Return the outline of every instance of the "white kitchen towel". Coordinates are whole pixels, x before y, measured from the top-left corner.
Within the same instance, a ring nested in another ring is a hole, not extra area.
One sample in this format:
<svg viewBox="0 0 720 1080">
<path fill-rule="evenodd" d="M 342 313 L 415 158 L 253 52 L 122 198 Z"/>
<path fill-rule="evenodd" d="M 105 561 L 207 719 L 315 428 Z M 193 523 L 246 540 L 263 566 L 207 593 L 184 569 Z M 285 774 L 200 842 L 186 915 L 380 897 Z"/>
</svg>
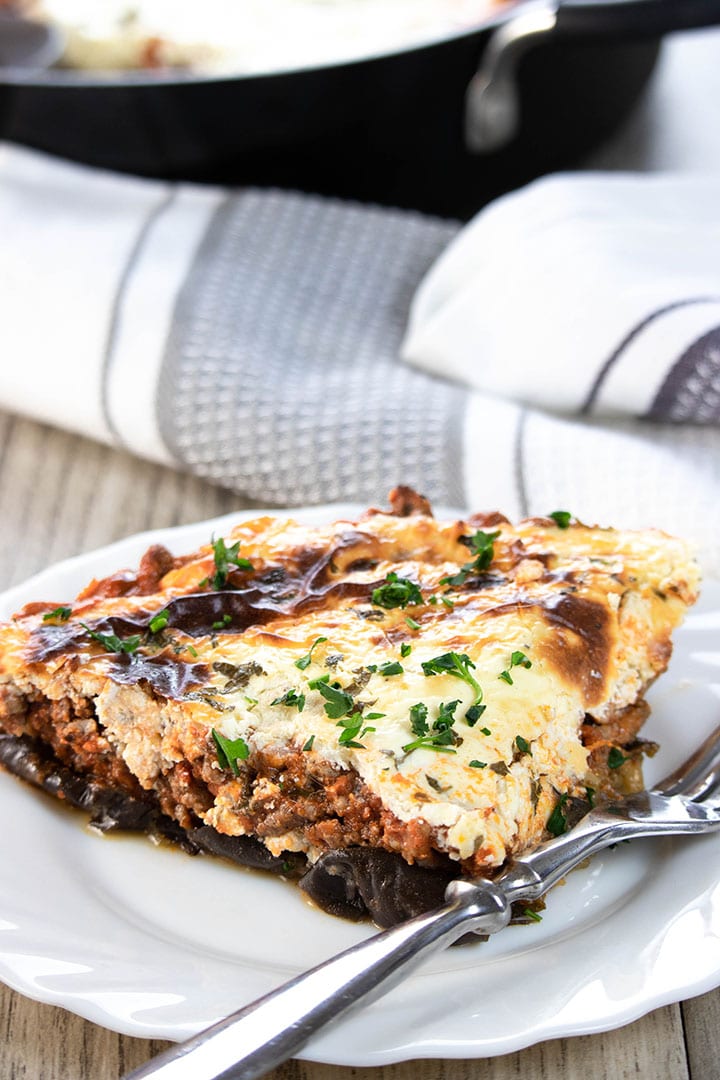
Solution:
<svg viewBox="0 0 720 1080">
<path fill-rule="evenodd" d="M 556 411 L 597 416 L 625 416 L 720 425 L 720 176 L 588 174 L 547 177 L 488 206 L 462 231 L 430 270 L 416 294 L 402 351 L 404 359 L 480 390 Z"/>
<path fill-rule="evenodd" d="M 496 269 L 495 292 L 477 300 L 494 326 L 495 366 L 512 374 L 514 385 L 472 390 L 450 347 L 466 332 L 457 326 L 447 333 L 447 352 L 433 352 L 425 372 L 399 359 L 412 300 L 421 282 L 406 348 L 423 325 L 422 310 L 434 315 L 465 282 L 439 276 L 466 239 L 457 225 L 411 213 L 286 192 L 211 188 L 122 177 L 62 162 L 16 147 L 0 146 L 0 406 L 131 450 L 152 460 L 187 469 L 265 504 L 297 505 L 342 500 L 382 503 L 390 487 L 406 482 L 441 504 L 503 510 L 513 518 L 563 508 L 592 523 L 662 527 L 696 539 L 707 572 L 720 576 L 720 432 L 717 424 L 557 415 L 557 410 L 578 408 L 565 391 L 543 399 L 547 408 L 530 408 L 526 383 L 546 360 L 524 346 L 531 311 L 543 310 L 535 292 L 555 296 L 555 279 L 535 279 L 522 288 L 512 264 L 523 260 L 523 224 L 506 226 L 515 257 Z M 593 381 L 596 327 L 574 325 L 573 363 Z M 609 294 L 626 271 L 608 261 L 603 289 Z M 566 319 L 555 323 L 558 349 L 562 350 Z M 445 296 L 433 296 L 432 281 L 444 280 Z M 683 233 L 677 229 L 672 242 L 679 256 Z M 503 279 L 514 303 L 501 303 Z M 487 344 L 479 341 L 471 355 L 480 357 Z"/>
</svg>

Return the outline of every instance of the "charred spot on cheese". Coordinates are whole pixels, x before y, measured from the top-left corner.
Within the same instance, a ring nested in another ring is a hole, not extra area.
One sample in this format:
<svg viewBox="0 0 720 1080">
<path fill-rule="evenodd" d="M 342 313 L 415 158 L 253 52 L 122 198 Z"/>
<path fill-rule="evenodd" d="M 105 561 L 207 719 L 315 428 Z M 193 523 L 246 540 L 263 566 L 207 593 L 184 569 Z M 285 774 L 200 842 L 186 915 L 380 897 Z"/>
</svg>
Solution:
<svg viewBox="0 0 720 1080">
<path fill-rule="evenodd" d="M 613 642 L 610 614 L 606 606 L 598 601 L 573 594 L 561 594 L 543 606 L 545 616 L 556 632 L 544 646 L 545 655 L 550 653 L 554 664 L 570 681 L 576 681 L 581 685 L 588 707 L 597 704 L 604 697 Z"/>
<path fill-rule="evenodd" d="M 211 588 L 215 554 L 208 547 L 182 557 L 154 548 L 137 571 L 127 570 L 89 585 L 78 598 L 28 606 L 0 629 L 0 733 L 39 741 L 49 756 L 76 774 L 154 801 L 159 810 L 183 829 L 208 829 L 229 842 L 248 838 L 281 866 L 298 858 L 322 868 L 322 881 L 372 854 L 413 867 L 450 866 L 461 875 L 493 874 L 515 855 L 539 842 L 592 793 L 601 800 L 641 785 L 639 729 L 647 713 L 642 694 L 668 663 L 671 633 L 696 595 L 698 572 L 687 546 L 661 533 L 590 528 L 572 519 L 564 529 L 546 517 L 511 525 L 500 513 L 477 514 L 464 521 L 435 521 L 422 498 L 399 489 L 390 512 L 372 511 L 358 521 L 309 526 L 265 516 L 241 523 L 224 538 L 223 588 Z M 356 900 L 362 891 L 352 874 L 348 888 Z M 361 871 L 378 888 L 376 873 Z"/>
</svg>

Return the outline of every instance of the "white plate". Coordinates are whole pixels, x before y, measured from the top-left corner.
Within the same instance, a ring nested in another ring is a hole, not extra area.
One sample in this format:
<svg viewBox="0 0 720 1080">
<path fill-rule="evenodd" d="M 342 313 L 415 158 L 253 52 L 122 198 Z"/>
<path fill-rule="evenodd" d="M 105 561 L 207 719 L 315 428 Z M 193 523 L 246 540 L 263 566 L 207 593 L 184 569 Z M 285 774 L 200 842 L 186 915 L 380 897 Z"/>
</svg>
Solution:
<svg viewBox="0 0 720 1080">
<path fill-rule="evenodd" d="M 298 890 L 273 878 L 167 848 L 155 848 L 143 838 L 101 838 L 84 829 L 83 818 L 4 773 L 0 777 L 0 820 L 5 822 L 0 877 L 0 978 L 29 997 L 61 1006 L 109 1028 L 137 1036 L 182 1039 L 304 969 L 369 935 L 369 928 L 340 921 L 308 907 Z M 411 1058 L 485 1056 L 510 1052 L 550 1037 L 596 1032 L 626 1023 L 658 1006 L 709 990 L 720 984 L 720 836 L 668 841 L 636 841 L 599 856 L 552 894 L 542 923 L 507 929 L 488 943 L 446 950 L 382 1000 L 333 1025 L 306 1048 L 303 1058 L 339 1065 L 374 1066 Z M 670 669 L 650 695 L 654 712 L 645 732 L 662 743 L 662 750 L 645 768 L 650 783 L 676 766 L 720 719 L 720 583 L 707 583 L 702 599 L 678 635 Z M 30 599 L 66 601 L 90 578 L 134 563 L 151 540 L 165 543 L 178 553 L 194 548 L 244 515 L 235 514 L 213 521 L 134 537 L 57 565 L 0 597 L 0 617 L 7 617 Z M 290 513 L 304 520 L 326 520 L 356 508 L 337 507 Z"/>
</svg>

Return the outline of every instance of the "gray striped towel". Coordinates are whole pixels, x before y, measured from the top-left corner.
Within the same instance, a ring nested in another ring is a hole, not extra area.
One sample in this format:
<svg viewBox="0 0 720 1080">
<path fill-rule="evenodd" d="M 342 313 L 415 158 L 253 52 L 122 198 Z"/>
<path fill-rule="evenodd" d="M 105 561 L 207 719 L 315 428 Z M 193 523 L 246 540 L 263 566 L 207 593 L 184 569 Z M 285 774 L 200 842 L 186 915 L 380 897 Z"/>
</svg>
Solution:
<svg viewBox="0 0 720 1080">
<path fill-rule="evenodd" d="M 712 272 L 720 214 L 690 228 L 691 206 L 711 205 L 711 183 L 667 180 L 685 187 L 688 219 L 678 209 L 658 223 L 654 251 L 668 250 L 654 290 L 649 258 L 642 267 L 646 280 L 632 293 L 640 257 L 630 226 L 638 217 L 630 202 L 616 229 L 622 240 L 615 251 L 599 253 L 593 215 L 610 219 L 627 189 L 640 209 L 661 193 L 663 179 L 572 177 L 547 180 L 496 204 L 460 233 L 457 223 L 288 192 L 208 188 L 122 177 L 60 162 L 18 147 L 0 147 L 0 406 L 191 471 L 269 505 L 298 505 L 343 500 L 379 503 L 395 483 L 407 483 L 444 505 L 501 508 L 512 518 L 566 507 L 587 521 L 630 526 L 654 525 L 696 538 L 707 570 L 720 575 L 720 415 L 717 404 L 720 301 L 714 297 Z M 572 190 L 582 191 L 586 210 L 580 214 Z"/>
</svg>

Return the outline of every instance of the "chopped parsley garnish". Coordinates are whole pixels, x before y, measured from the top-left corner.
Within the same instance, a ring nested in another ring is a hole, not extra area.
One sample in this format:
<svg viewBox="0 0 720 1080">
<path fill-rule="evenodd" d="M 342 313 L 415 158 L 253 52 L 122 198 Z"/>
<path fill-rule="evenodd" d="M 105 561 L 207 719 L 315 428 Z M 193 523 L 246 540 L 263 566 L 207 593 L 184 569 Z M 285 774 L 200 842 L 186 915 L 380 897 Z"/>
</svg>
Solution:
<svg viewBox="0 0 720 1080">
<path fill-rule="evenodd" d="M 547 822 L 546 827 L 549 832 L 554 836 L 562 835 L 567 830 L 567 820 L 564 808 L 568 798 L 567 794 L 561 794 Z"/>
<path fill-rule="evenodd" d="M 482 769 L 487 767 L 487 763 L 474 759 L 469 762 L 469 766 L 474 768 L 478 768 Z"/>
<path fill-rule="evenodd" d="M 404 608 L 409 605 L 417 605 L 423 602 L 422 595 L 418 586 L 410 580 L 399 576 L 395 572 L 391 572 L 387 575 L 385 584 L 373 590 L 371 598 L 373 604 L 387 609 Z"/>
<path fill-rule="evenodd" d="M 402 658 L 409 656 L 412 651 L 412 647 L 409 643 L 405 642 L 401 644 L 400 653 Z"/>
<path fill-rule="evenodd" d="M 81 624 L 87 632 L 90 638 L 100 643 L 108 652 L 115 653 L 122 653 L 131 654 L 135 652 L 140 645 L 141 639 L 141 635 L 133 635 L 124 639 L 119 638 L 116 634 L 103 634 L 92 630 L 84 623 Z"/>
<path fill-rule="evenodd" d="M 401 674 L 405 671 L 400 663 L 396 661 L 390 661 L 380 665 L 378 672 L 381 675 L 386 678 Z"/>
<path fill-rule="evenodd" d="M 186 645 L 187 650 L 192 656 L 196 658 L 198 656 L 198 652 L 197 651 L 192 645 L 188 645 L 187 647 Z"/>
<path fill-rule="evenodd" d="M 466 709 L 465 718 L 469 726 L 473 727 L 482 714 L 486 711 L 486 706 L 482 704 L 475 704 Z"/>
<path fill-rule="evenodd" d="M 452 600 L 445 596 L 441 596 L 441 601 L 445 607 L 450 610 L 454 610 L 455 604 Z"/>
<path fill-rule="evenodd" d="M 352 696 L 340 688 L 328 684 L 329 676 L 325 675 L 313 680 L 308 683 L 309 688 L 318 690 L 325 699 L 326 703 L 324 707 L 327 716 L 331 719 L 338 719 L 345 716 L 353 711 L 355 706 Z"/>
<path fill-rule="evenodd" d="M 327 641 L 326 637 L 321 636 L 316 638 L 307 654 L 295 661 L 295 666 L 301 670 L 306 670 L 312 661 L 312 655 L 313 651 L 318 645 Z"/>
<path fill-rule="evenodd" d="M 519 735 L 516 735 L 515 740 L 515 744 L 520 754 L 522 755 L 526 754 L 532 756 L 531 744 L 523 737 Z"/>
<path fill-rule="evenodd" d="M 363 727 L 364 719 L 360 712 L 355 712 L 350 715 L 340 719 L 336 726 L 344 728 L 338 738 L 338 744 L 352 748 L 364 748 L 364 744 L 358 740 L 363 738 L 367 734 L 375 731 L 375 727 L 367 726 Z"/>
<path fill-rule="evenodd" d="M 216 747 L 218 762 L 221 767 L 225 769 L 229 768 L 236 777 L 240 774 L 237 766 L 237 761 L 245 760 L 249 754 L 249 748 L 243 739 L 239 737 L 234 740 L 229 739 L 213 728 L 212 735 Z"/>
<path fill-rule="evenodd" d="M 258 699 L 244 694 L 244 699 L 248 705 L 248 709 L 251 710 L 258 704 Z"/>
<path fill-rule="evenodd" d="M 491 730 L 486 727 L 484 727 L 480 729 L 480 731 L 483 735 L 488 736 L 491 734 Z"/>
<path fill-rule="evenodd" d="M 557 510 L 552 512 L 548 515 L 556 524 L 560 529 L 567 529 L 569 526 L 572 519 L 572 514 L 565 510 Z"/>
<path fill-rule="evenodd" d="M 427 723 L 428 708 L 425 703 L 420 702 L 414 705 L 410 709 L 410 713 L 411 729 L 414 734 L 419 736 L 427 733 L 429 729 Z"/>
<path fill-rule="evenodd" d="M 523 908 L 523 915 L 529 919 L 535 922 L 542 922 L 542 916 L 538 913 L 530 908 Z"/>
<path fill-rule="evenodd" d="M 440 584 L 452 586 L 460 586 L 464 584 L 468 576 L 474 572 L 479 573 L 487 569 L 491 564 L 494 553 L 494 541 L 500 534 L 499 530 L 489 533 L 479 530 L 471 536 L 464 536 L 459 538 L 459 542 L 470 549 L 474 557 L 468 562 L 463 565 L 458 573 L 441 579 Z"/>
<path fill-rule="evenodd" d="M 302 748 L 303 751 L 310 751 L 313 746 L 315 738 L 315 734 L 312 734 L 305 743 Z"/>
<path fill-rule="evenodd" d="M 377 712 L 374 712 L 365 714 L 365 719 L 370 720 L 375 720 L 383 718 L 387 715 L 386 714 Z"/>
<path fill-rule="evenodd" d="M 438 715 L 430 728 L 427 719 L 427 707 L 423 702 L 411 707 L 410 712 L 412 733 L 419 737 L 413 741 L 403 746 L 402 751 L 409 753 L 418 748 L 455 753 L 454 745 L 460 741 L 456 733 L 452 730 L 455 719 L 454 713 L 460 702 L 456 700 L 448 703 L 442 703 L 439 707 Z"/>
<path fill-rule="evenodd" d="M 416 631 L 420 629 L 420 623 L 414 619 L 410 616 L 406 616 L 405 621 L 410 629 Z"/>
<path fill-rule="evenodd" d="M 149 627 L 151 633 L 155 634 L 166 628 L 169 622 L 169 613 L 166 609 L 159 612 L 150 620 Z"/>
<path fill-rule="evenodd" d="M 289 707 L 296 707 L 298 712 L 302 712 L 305 706 L 306 699 L 304 693 L 298 693 L 295 689 L 291 688 L 282 695 L 271 702 L 271 705 L 283 705 Z"/>
<path fill-rule="evenodd" d="M 621 751 L 618 747 L 612 747 L 608 754 L 607 763 L 609 768 L 616 769 L 623 765 L 628 759 Z"/>
<path fill-rule="evenodd" d="M 59 606 L 52 611 L 43 615 L 43 622 L 55 621 L 59 621 L 63 622 L 68 620 L 72 613 L 71 607 Z"/>
<path fill-rule="evenodd" d="M 483 691 L 469 670 L 476 667 L 468 655 L 454 652 L 449 652 L 421 663 L 422 671 L 427 676 L 447 674 L 460 679 L 469 685 L 475 694 L 475 700 L 467 711 L 465 716 L 470 726 L 474 725 L 484 710 L 482 705 Z"/>
<path fill-rule="evenodd" d="M 508 670 L 501 672 L 498 678 L 503 680 L 512 686 L 513 680 L 510 671 L 513 667 L 520 666 L 527 669 L 532 668 L 532 663 L 523 651 L 514 651 L 511 655 L 511 661 Z"/>
<path fill-rule="evenodd" d="M 215 630 L 222 629 L 226 628 L 232 621 L 232 617 L 229 613 L 225 613 L 221 620 L 216 621 L 213 623 L 211 628 Z"/>
<path fill-rule="evenodd" d="M 247 559 L 239 556 L 239 541 L 228 547 L 223 538 L 211 541 L 214 555 L 215 572 L 211 580 L 212 588 L 219 591 L 226 585 L 229 573 L 234 568 L 249 571 L 253 570 L 253 564 Z"/>
</svg>

